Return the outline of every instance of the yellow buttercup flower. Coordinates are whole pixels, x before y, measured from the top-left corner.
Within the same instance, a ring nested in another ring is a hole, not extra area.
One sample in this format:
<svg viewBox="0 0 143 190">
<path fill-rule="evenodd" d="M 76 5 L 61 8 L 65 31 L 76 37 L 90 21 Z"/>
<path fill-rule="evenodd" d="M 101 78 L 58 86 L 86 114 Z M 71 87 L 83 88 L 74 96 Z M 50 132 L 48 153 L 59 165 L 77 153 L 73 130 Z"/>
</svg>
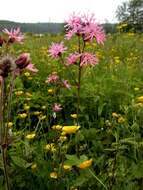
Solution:
<svg viewBox="0 0 143 190">
<path fill-rule="evenodd" d="M 21 96 L 23 93 L 23 91 L 16 91 L 15 94 L 17 96 Z"/>
<path fill-rule="evenodd" d="M 40 115 L 42 113 L 40 111 L 37 111 L 33 112 L 33 115 Z"/>
<path fill-rule="evenodd" d="M 58 178 L 58 176 L 57 172 L 51 172 L 50 175 L 51 178 L 56 179 Z"/>
<path fill-rule="evenodd" d="M 65 136 L 66 134 L 66 132 L 62 132 L 61 135 L 61 136 Z"/>
<path fill-rule="evenodd" d="M 56 151 L 55 144 L 53 143 L 49 143 L 51 144 L 47 144 L 45 147 L 46 150 L 48 151 L 55 152 Z"/>
<path fill-rule="evenodd" d="M 73 168 L 69 165 L 63 165 L 63 168 L 66 170 L 71 170 Z"/>
<path fill-rule="evenodd" d="M 8 123 L 8 128 L 11 128 L 13 125 L 13 123 L 11 122 Z"/>
<path fill-rule="evenodd" d="M 64 126 L 62 129 L 62 131 L 66 133 L 67 134 L 71 134 L 75 133 L 79 130 L 80 126 Z"/>
<path fill-rule="evenodd" d="M 32 164 L 31 169 L 34 170 L 37 168 L 37 164 L 35 163 L 36 164 Z"/>
<path fill-rule="evenodd" d="M 42 109 L 46 109 L 46 106 L 42 106 Z"/>
<path fill-rule="evenodd" d="M 80 169 L 84 169 L 87 168 L 91 166 L 93 161 L 92 159 L 88 160 L 87 160 L 78 165 L 78 166 Z"/>
<path fill-rule="evenodd" d="M 75 119 L 77 118 L 77 114 L 71 114 L 71 117 Z"/>
<path fill-rule="evenodd" d="M 26 135 L 26 139 L 30 139 L 29 140 L 34 138 L 36 135 L 35 133 L 31 133 L 31 134 Z"/>
<path fill-rule="evenodd" d="M 134 107 L 137 108 L 143 107 L 143 103 L 139 103 L 141 102 L 134 104 Z"/>
<path fill-rule="evenodd" d="M 24 119 L 28 116 L 27 115 L 26 113 L 21 113 L 23 114 L 18 114 L 20 118 Z"/>
<path fill-rule="evenodd" d="M 29 107 L 26 103 L 24 106 L 24 110 L 28 111 L 30 109 L 30 105 Z"/>
<path fill-rule="evenodd" d="M 61 130 L 62 128 L 62 126 L 60 125 L 56 125 L 52 126 L 52 129 L 55 130 Z"/>
<path fill-rule="evenodd" d="M 48 89 L 48 93 L 51 94 L 55 93 L 54 92 L 54 90 L 52 89 Z"/>
<path fill-rule="evenodd" d="M 137 101 L 141 103 L 143 103 L 143 96 L 141 96 L 137 98 Z"/>
<path fill-rule="evenodd" d="M 118 118 L 119 117 L 117 113 L 113 112 L 112 115 L 113 117 Z"/>
<path fill-rule="evenodd" d="M 63 142 L 67 140 L 67 137 L 65 136 L 61 136 L 60 135 L 59 140 Z"/>
<path fill-rule="evenodd" d="M 24 74 L 27 78 L 28 76 L 29 78 L 30 74 L 29 72 L 25 72 Z"/>
<path fill-rule="evenodd" d="M 124 119 L 121 115 L 118 119 L 118 123 L 120 123 L 120 124 L 125 122 L 125 117 Z"/>
</svg>

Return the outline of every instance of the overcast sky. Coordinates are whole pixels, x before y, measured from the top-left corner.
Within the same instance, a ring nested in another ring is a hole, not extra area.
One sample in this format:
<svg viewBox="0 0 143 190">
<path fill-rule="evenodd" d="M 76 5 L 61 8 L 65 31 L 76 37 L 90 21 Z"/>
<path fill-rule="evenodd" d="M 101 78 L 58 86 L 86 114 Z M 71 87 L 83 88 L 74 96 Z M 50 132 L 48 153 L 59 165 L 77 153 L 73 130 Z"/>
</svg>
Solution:
<svg viewBox="0 0 143 190">
<path fill-rule="evenodd" d="M 102 22 L 106 20 L 112 22 L 116 21 L 115 16 L 115 12 L 117 8 L 117 6 L 121 4 L 121 3 L 126 0 L 0 0 L 0 20 L 7 20 L 23 22 L 62 22 L 66 20 L 70 14 L 74 12 L 87 13 L 87 12 L 94 13 L 96 18 L 97 18 L 97 21 Z"/>
</svg>

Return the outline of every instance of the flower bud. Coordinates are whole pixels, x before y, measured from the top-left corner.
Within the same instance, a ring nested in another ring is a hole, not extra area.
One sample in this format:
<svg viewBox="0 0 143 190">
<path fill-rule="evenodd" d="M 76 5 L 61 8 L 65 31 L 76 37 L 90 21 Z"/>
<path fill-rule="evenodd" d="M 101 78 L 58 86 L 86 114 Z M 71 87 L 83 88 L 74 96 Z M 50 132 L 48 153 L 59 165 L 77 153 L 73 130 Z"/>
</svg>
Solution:
<svg viewBox="0 0 143 190">
<path fill-rule="evenodd" d="M 30 54 L 28 53 L 22 53 L 19 57 L 15 62 L 17 66 L 19 69 L 23 69 L 27 67 L 30 63 Z"/>
</svg>

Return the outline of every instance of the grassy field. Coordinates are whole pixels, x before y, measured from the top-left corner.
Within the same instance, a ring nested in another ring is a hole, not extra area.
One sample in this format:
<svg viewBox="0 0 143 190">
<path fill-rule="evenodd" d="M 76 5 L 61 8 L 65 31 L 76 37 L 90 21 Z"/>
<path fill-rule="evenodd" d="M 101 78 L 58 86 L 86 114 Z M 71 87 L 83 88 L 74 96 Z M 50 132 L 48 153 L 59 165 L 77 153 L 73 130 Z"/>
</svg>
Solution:
<svg viewBox="0 0 143 190">
<path fill-rule="evenodd" d="M 30 52 L 32 62 L 38 67 L 39 72 L 33 75 L 29 72 L 25 71 L 21 77 L 15 80 L 15 84 L 12 108 L 11 126 L 9 128 L 11 135 L 11 141 L 8 148 L 8 166 L 9 179 L 12 189 L 27 190 L 96 190 L 108 189 L 111 190 L 143 190 L 143 143 L 142 139 L 143 135 L 143 34 L 125 33 L 122 34 L 108 34 L 107 39 L 104 45 L 97 45 L 95 42 L 93 45 L 87 44 L 86 50 L 94 53 L 99 58 L 99 64 L 94 67 L 88 67 L 82 71 L 80 98 L 78 121 L 77 124 L 77 87 L 74 81 L 78 72 L 74 66 L 68 67 L 64 67 L 59 61 L 54 59 L 49 56 L 48 51 L 51 42 L 59 42 L 63 40 L 63 35 L 27 36 L 23 45 L 16 44 L 8 51 L 16 57 L 23 52 Z M 71 88 L 69 89 L 57 87 L 55 84 L 45 84 L 47 78 L 52 72 L 57 72 L 63 78 L 69 81 Z M 76 38 L 69 42 L 65 40 L 64 43 L 68 48 L 68 53 L 77 51 Z M 55 102 L 62 104 L 62 111 L 53 115 L 52 107 Z M 4 189 L 3 165 L 0 162 L 0 189 Z M 74 127 L 78 125 L 80 128 L 72 132 L 65 132 L 62 127 L 67 126 Z M 64 57 L 68 56 L 66 51 Z"/>
</svg>

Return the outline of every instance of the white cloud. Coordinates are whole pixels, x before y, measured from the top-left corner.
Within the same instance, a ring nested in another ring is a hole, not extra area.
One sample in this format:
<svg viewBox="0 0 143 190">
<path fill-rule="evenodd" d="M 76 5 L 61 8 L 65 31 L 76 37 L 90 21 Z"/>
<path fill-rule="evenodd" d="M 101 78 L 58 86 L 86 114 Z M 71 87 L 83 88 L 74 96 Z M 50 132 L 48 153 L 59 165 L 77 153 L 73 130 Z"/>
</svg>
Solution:
<svg viewBox="0 0 143 190">
<path fill-rule="evenodd" d="M 111 22 L 115 21 L 115 13 L 117 6 L 123 2 L 123 0 L 2 0 L 1 4 L 0 19 L 24 22 L 49 22 L 47 21 L 54 22 L 61 22 L 65 20 L 69 17 L 67 16 L 73 12 L 79 12 L 84 13 L 88 12 L 95 13 L 95 17 L 96 17 L 98 21 L 102 22 L 106 19 L 110 21 Z"/>
</svg>

